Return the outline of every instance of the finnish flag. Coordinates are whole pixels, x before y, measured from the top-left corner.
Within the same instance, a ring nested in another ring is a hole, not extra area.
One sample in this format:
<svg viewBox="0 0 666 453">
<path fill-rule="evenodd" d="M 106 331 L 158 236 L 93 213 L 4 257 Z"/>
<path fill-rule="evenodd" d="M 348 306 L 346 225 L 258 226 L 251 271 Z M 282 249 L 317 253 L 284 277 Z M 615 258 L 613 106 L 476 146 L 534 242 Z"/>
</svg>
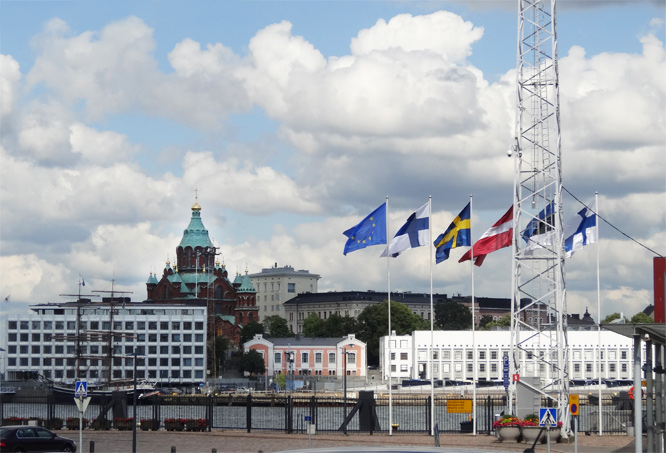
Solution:
<svg viewBox="0 0 666 453">
<path fill-rule="evenodd" d="M 406 222 L 396 234 L 390 243 L 388 249 L 388 254 L 392 257 L 396 257 L 402 252 L 408 249 L 426 245 L 429 243 L 429 226 L 430 206 L 428 202 L 409 216 Z M 386 256 L 386 251 L 383 251 L 382 257 Z"/>
<path fill-rule="evenodd" d="M 578 212 L 576 216 L 566 224 L 564 229 L 565 245 L 565 250 L 567 257 L 571 257 L 575 251 L 582 249 L 585 246 L 597 242 L 598 236 L 596 206 L 596 200 Z"/>
</svg>

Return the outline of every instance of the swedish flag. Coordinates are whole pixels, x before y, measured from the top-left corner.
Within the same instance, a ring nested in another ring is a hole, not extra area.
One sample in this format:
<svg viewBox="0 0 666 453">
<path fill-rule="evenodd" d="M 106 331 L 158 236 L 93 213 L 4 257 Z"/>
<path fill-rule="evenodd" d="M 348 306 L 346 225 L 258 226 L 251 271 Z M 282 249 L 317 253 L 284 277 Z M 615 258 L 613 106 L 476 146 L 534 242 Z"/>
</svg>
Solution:
<svg viewBox="0 0 666 453">
<path fill-rule="evenodd" d="M 471 237 L 470 202 L 466 206 L 454 220 L 443 234 L 440 234 L 434 242 L 436 249 L 436 264 L 442 262 L 449 258 L 450 249 L 462 246 L 471 246 Z"/>
</svg>

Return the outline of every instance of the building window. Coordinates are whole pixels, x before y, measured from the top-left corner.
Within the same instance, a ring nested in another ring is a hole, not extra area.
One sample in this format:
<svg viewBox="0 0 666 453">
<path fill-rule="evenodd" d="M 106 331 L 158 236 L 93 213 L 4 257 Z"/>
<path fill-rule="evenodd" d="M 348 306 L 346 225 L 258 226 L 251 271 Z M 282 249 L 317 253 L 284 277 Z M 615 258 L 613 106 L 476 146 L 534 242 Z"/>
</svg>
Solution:
<svg viewBox="0 0 666 453">
<path fill-rule="evenodd" d="M 408 365 L 406 364 L 401 364 L 401 372 L 407 372 L 408 370 Z"/>
<path fill-rule="evenodd" d="M 347 363 L 350 364 L 355 364 L 356 362 L 356 354 L 354 353 L 347 353 Z"/>
<path fill-rule="evenodd" d="M 274 362 L 277 363 L 281 363 L 281 354 L 280 352 L 276 352 L 275 354 L 274 352 Z"/>
<path fill-rule="evenodd" d="M 322 353 L 318 352 L 316 353 L 315 354 L 315 363 L 317 364 L 321 364 L 322 362 Z"/>
<path fill-rule="evenodd" d="M 308 363 L 308 355 L 310 355 L 306 352 L 303 352 L 302 355 L 301 363 L 305 364 Z"/>
<path fill-rule="evenodd" d="M 400 355 L 400 359 L 403 360 L 408 360 L 408 353 L 406 352 L 401 352 Z"/>
<path fill-rule="evenodd" d="M 473 350 L 468 350 L 466 354 L 467 359 L 469 360 L 473 360 Z"/>
<path fill-rule="evenodd" d="M 288 283 L 288 293 L 295 293 L 295 283 Z"/>
<path fill-rule="evenodd" d="M 328 356 L 328 360 L 329 364 L 334 364 L 336 362 L 336 358 L 335 353 L 331 352 Z"/>
</svg>

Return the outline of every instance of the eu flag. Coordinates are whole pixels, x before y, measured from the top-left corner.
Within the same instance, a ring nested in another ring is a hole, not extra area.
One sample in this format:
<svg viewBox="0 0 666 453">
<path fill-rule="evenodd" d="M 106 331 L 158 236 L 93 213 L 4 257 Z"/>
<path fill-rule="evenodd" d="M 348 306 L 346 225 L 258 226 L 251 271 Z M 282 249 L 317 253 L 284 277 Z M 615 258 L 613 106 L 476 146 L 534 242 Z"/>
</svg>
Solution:
<svg viewBox="0 0 666 453">
<path fill-rule="evenodd" d="M 471 242 L 470 231 L 471 231 L 470 208 L 469 202 L 464 209 L 460 213 L 452 222 L 444 233 L 439 235 L 433 244 L 436 248 L 436 264 L 442 262 L 449 258 L 450 249 L 462 246 L 470 246 Z"/>
<path fill-rule="evenodd" d="M 386 244 L 386 203 L 384 203 L 371 213 L 358 224 L 344 232 L 343 234 L 348 237 L 344 250 L 344 255 L 350 252 L 362 249 L 369 246 L 375 245 Z"/>
</svg>

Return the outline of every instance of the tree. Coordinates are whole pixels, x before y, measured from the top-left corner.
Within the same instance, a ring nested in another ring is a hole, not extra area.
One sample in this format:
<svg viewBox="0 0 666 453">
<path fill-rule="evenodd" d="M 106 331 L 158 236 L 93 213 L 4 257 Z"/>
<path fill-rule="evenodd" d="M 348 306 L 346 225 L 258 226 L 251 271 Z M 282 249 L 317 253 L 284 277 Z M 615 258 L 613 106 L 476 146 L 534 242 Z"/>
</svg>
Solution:
<svg viewBox="0 0 666 453">
<path fill-rule="evenodd" d="M 290 330 L 286 319 L 278 315 L 273 315 L 265 318 L 263 322 L 264 331 L 266 335 L 272 338 L 280 338 L 293 337 L 294 335 L 292 331 Z"/>
<path fill-rule="evenodd" d="M 484 315 L 480 318 L 479 325 L 479 329 L 482 330 L 489 330 L 487 326 L 491 323 L 493 322 L 493 320 L 492 316 L 488 315 Z"/>
<path fill-rule="evenodd" d="M 618 319 L 622 318 L 621 317 L 620 313 L 615 312 L 607 316 L 602 322 L 604 324 L 606 324 Z"/>
<path fill-rule="evenodd" d="M 322 337 L 326 336 L 324 320 L 323 320 L 315 313 L 310 313 L 310 315 L 304 320 L 303 325 L 303 333 L 305 337 Z"/>
<path fill-rule="evenodd" d="M 367 306 L 360 314 L 358 318 L 358 332 L 357 337 L 367 344 L 367 350 L 368 364 L 373 365 L 379 365 L 379 338 L 388 335 L 388 302 L 384 301 L 380 303 Z M 397 335 L 405 335 L 410 334 L 415 330 L 423 330 L 429 327 L 429 323 L 419 316 L 415 314 L 404 304 L 392 301 L 391 304 L 391 329 L 395 331 Z"/>
<path fill-rule="evenodd" d="M 263 334 L 264 330 L 263 326 L 259 323 L 255 321 L 251 321 L 241 328 L 240 339 L 240 344 L 243 345 L 248 341 L 252 340 L 255 334 Z"/>
<path fill-rule="evenodd" d="M 472 325 L 472 315 L 468 308 L 459 303 L 453 302 L 438 302 L 435 306 L 435 323 L 444 330 L 464 330 L 471 329 Z"/>
<path fill-rule="evenodd" d="M 650 316 L 642 312 L 639 312 L 631 318 L 630 322 L 638 324 L 653 323 L 654 321 Z"/>
<path fill-rule="evenodd" d="M 277 375 L 276 375 L 273 382 L 278 388 L 278 390 L 285 390 L 286 388 L 286 378 L 285 374 L 281 373 Z"/>
<path fill-rule="evenodd" d="M 355 333 L 357 330 L 357 322 L 352 316 L 342 316 L 334 312 L 329 318 L 324 321 L 324 326 L 325 336 L 337 338 L 345 336 L 351 333 Z"/>
<path fill-rule="evenodd" d="M 239 361 L 239 372 L 247 372 L 251 374 L 263 374 L 266 370 L 264 360 L 260 353 L 253 348 L 242 355 Z"/>
<path fill-rule="evenodd" d="M 230 342 L 225 336 L 219 335 L 214 338 L 210 338 L 207 343 L 208 353 L 208 370 L 216 370 L 215 375 L 217 375 L 217 371 L 223 366 L 225 361 Z"/>
<path fill-rule="evenodd" d="M 507 314 L 499 320 L 497 321 L 492 321 L 485 325 L 486 329 L 486 330 L 490 330 L 494 327 L 510 327 L 511 323 L 511 319 L 510 315 Z"/>
</svg>

